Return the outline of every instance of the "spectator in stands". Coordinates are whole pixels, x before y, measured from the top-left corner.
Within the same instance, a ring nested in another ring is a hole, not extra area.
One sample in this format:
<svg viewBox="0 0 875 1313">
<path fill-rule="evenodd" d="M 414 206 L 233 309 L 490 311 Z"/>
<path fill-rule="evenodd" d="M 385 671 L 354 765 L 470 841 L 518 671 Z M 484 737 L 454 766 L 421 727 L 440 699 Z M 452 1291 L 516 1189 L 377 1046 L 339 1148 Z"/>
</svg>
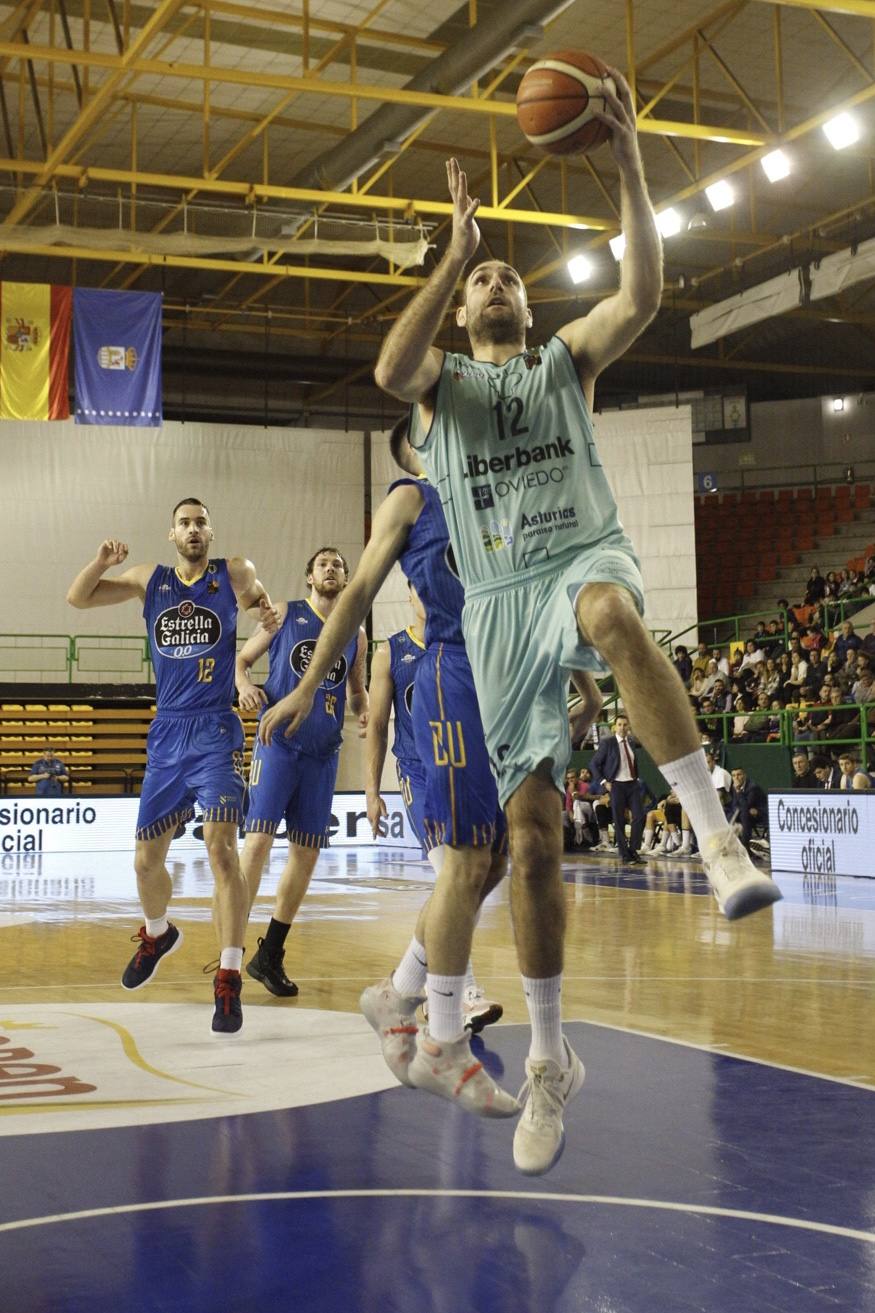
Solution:
<svg viewBox="0 0 875 1313">
<path fill-rule="evenodd" d="M 840 633 L 835 640 L 833 652 L 837 657 L 840 666 L 845 666 L 848 650 L 856 650 L 863 646 L 862 640 L 855 632 L 854 627 L 851 621 L 845 620 L 841 625 Z"/>
<path fill-rule="evenodd" d="M 752 709 L 752 705 L 749 694 L 741 693 L 736 697 L 734 705 L 735 714 L 732 722 L 731 737 L 734 742 L 744 742 L 747 738 L 747 727 Z"/>
<path fill-rule="evenodd" d="M 694 668 L 690 682 L 689 688 L 690 698 L 697 707 L 703 695 L 705 679 L 704 670 Z"/>
<path fill-rule="evenodd" d="M 711 659 L 716 661 L 718 670 L 724 677 L 729 678 L 730 666 L 727 656 L 720 647 L 715 647 L 711 649 Z"/>
<path fill-rule="evenodd" d="M 814 653 L 820 653 L 825 645 L 825 637 L 820 624 L 816 621 L 812 621 L 806 628 L 804 635 L 800 638 L 800 644 L 809 660 Z"/>
<path fill-rule="evenodd" d="M 703 675 L 706 673 L 710 656 L 706 642 L 698 642 L 697 652 L 692 663 L 694 671 L 700 669 Z"/>
<path fill-rule="evenodd" d="M 717 682 L 721 677 L 717 666 L 717 662 L 710 658 L 706 669 L 704 682 L 702 688 L 702 694 L 712 696 L 714 687 Z"/>
<path fill-rule="evenodd" d="M 564 847 L 566 851 L 571 849 L 573 833 L 573 807 L 574 799 L 577 793 L 578 773 L 576 769 L 570 768 L 565 773 L 565 795 L 562 818 Z"/>
<path fill-rule="evenodd" d="M 819 690 L 827 670 L 827 664 L 823 654 L 822 648 L 813 648 L 807 653 L 806 658 L 808 665 L 808 676 L 806 682 L 812 685 L 815 690 Z"/>
<path fill-rule="evenodd" d="M 825 594 L 826 588 L 826 584 L 824 578 L 822 577 L 818 566 L 814 565 L 811 569 L 806 586 L 804 601 L 805 605 L 815 605 L 821 601 Z"/>
<path fill-rule="evenodd" d="M 813 768 L 812 761 L 805 749 L 795 749 L 792 758 L 793 773 L 792 788 L 797 789 L 816 789 L 822 786 Z"/>
<path fill-rule="evenodd" d="M 865 668 L 860 671 L 858 679 L 852 688 L 851 695 L 855 703 L 861 705 L 875 702 L 875 689 L 873 685 L 875 681 L 871 670 Z"/>
<path fill-rule="evenodd" d="M 856 575 L 847 569 L 840 570 L 838 582 L 838 597 L 842 599 L 850 597 L 854 595 L 856 591 Z"/>
<path fill-rule="evenodd" d="M 673 663 L 682 681 L 685 685 L 689 685 L 693 670 L 693 665 L 692 660 L 689 655 L 687 647 L 683 645 L 677 645 L 674 650 Z"/>
<path fill-rule="evenodd" d="M 769 656 L 766 660 L 760 670 L 759 681 L 759 687 L 767 696 L 770 701 L 781 688 L 783 683 L 775 657 Z"/>
<path fill-rule="evenodd" d="M 841 777 L 841 772 L 837 764 L 830 758 L 826 756 L 815 756 L 812 762 L 813 771 L 818 780 L 820 787 L 825 790 L 838 789 Z"/>
<path fill-rule="evenodd" d="M 599 841 L 599 830 L 595 814 L 592 774 L 588 768 L 582 768 L 578 776 L 577 792 L 573 801 L 574 840 L 577 847 L 586 849 L 596 846 Z"/>
<path fill-rule="evenodd" d="M 704 696 L 699 703 L 700 713 L 697 722 L 700 729 L 707 741 L 722 741 L 725 736 L 725 723 L 722 716 L 716 715 L 713 700 L 708 696 Z"/>
<path fill-rule="evenodd" d="M 843 790 L 865 791 L 873 788 L 873 781 L 869 773 L 863 770 L 860 765 L 856 753 L 849 751 L 843 751 L 840 755 L 838 761 L 841 777 L 838 787 Z"/>
<path fill-rule="evenodd" d="M 855 737 L 860 731 L 860 715 L 854 704 L 848 704 L 841 688 L 834 686 L 830 692 L 830 700 L 827 719 L 819 727 L 819 737 L 826 739 L 846 739 Z"/>
<path fill-rule="evenodd" d="M 790 669 L 783 682 L 783 689 L 785 697 L 793 693 L 798 694 L 806 680 L 808 671 L 808 664 L 802 657 L 798 650 L 789 654 Z"/>
<path fill-rule="evenodd" d="M 806 699 L 800 702 L 800 708 L 798 712 L 793 718 L 793 723 L 791 733 L 794 741 L 814 741 L 817 736 L 816 726 L 811 719 L 810 704 Z"/>
<path fill-rule="evenodd" d="M 64 790 L 64 784 L 69 785 L 69 773 L 67 767 L 58 756 L 53 747 L 48 746 L 42 756 L 33 764 L 28 780 L 28 784 L 35 784 L 35 796 L 60 796 Z"/>
<path fill-rule="evenodd" d="M 870 624 L 870 630 L 861 641 L 861 650 L 866 652 L 871 661 L 875 662 L 875 618 L 873 618 Z"/>
<path fill-rule="evenodd" d="M 775 697 L 771 701 L 767 740 L 769 742 L 776 742 L 781 740 L 782 734 L 782 713 L 784 709 L 784 705 L 780 697 Z"/>
<path fill-rule="evenodd" d="M 745 669 L 748 667 L 755 667 L 764 661 L 765 655 L 762 649 L 752 639 L 747 641 L 741 663 L 740 669 Z"/>
<path fill-rule="evenodd" d="M 732 783 L 729 803 L 730 811 L 735 813 L 741 827 L 740 838 L 745 848 L 749 850 L 752 831 L 757 824 L 767 827 L 768 821 L 766 798 L 762 789 L 747 777 L 746 771 L 739 766 L 731 771 Z"/>
<path fill-rule="evenodd" d="M 756 706 L 747 720 L 746 733 L 747 741 L 754 742 L 764 742 L 768 740 L 770 715 L 770 700 L 765 691 L 761 690 L 757 694 Z"/>
<path fill-rule="evenodd" d="M 732 782 L 730 773 L 718 763 L 715 747 L 706 747 L 705 751 L 706 763 L 710 773 L 712 782 L 725 809 L 728 805 Z"/>
<path fill-rule="evenodd" d="M 857 660 L 857 651 L 852 649 L 847 652 L 845 664 L 837 674 L 834 681 L 847 696 L 846 700 L 850 700 L 850 692 L 858 677 Z"/>
<path fill-rule="evenodd" d="M 757 647 L 763 647 L 768 638 L 767 628 L 764 621 L 760 619 L 757 624 L 752 638 Z"/>
<path fill-rule="evenodd" d="M 727 687 L 725 681 L 722 677 L 718 677 L 714 684 L 710 694 L 716 712 L 728 712 L 732 710 L 734 699 Z"/>
</svg>

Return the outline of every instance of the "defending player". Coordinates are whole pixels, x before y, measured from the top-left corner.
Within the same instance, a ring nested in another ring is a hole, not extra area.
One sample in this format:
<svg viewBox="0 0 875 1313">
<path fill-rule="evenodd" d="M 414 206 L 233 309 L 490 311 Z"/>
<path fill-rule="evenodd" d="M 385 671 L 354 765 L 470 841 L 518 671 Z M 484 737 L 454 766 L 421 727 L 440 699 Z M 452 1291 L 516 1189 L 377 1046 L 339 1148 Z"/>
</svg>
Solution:
<svg viewBox="0 0 875 1313">
<path fill-rule="evenodd" d="M 774 883 L 754 868 L 716 804 L 684 688 L 642 623 L 643 593 L 640 572 L 598 457 L 591 419 L 595 382 L 601 371 L 627 349 L 659 309 L 662 286 L 660 239 L 642 171 L 631 94 L 622 76 L 612 68 L 618 95 L 606 89 L 604 114 L 620 179 L 625 250 L 620 288 L 537 350 L 525 346 L 532 317 L 521 278 L 511 266 L 493 259 L 477 265 L 466 280 L 456 323 L 468 330 L 472 356 L 444 352 L 433 345 L 464 267 L 478 247 L 477 200 L 469 198 L 466 177 L 454 159 L 446 165 L 454 215 L 451 244 L 434 272 L 397 320 L 384 342 L 375 379 L 387 392 L 416 405 L 411 440 L 441 497 L 466 594 L 465 633 L 480 698 L 486 737 L 508 819 L 513 867 L 512 907 L 520 964 L 533 1024 L 523 1114 L 514 1139 L 514 1162 L 523 1172 L 544 1172 L 563 1150 L 563 1107 L 582 1085 L 583 1067 L 562 1036 L 560 1001 L 565 911 L 561 877 L 561 791 L 570 749 L 564 694 L 568 668 L 610 669 L 641 739 L 678 795 L 699 836 L 716 900 L 729 918 L 746 914 L 781 897 Z"/>
<path fill-rule="evenodd" d="M 425 769 L 416 753 L 412 712 L 416 676 L 425 647 L 425 610 L 412 582 L 407 581 L 414 621 L 378 647 L 372 659 L 369 689 L 370 700 L 366 760 L 366 797 L 368 816 L 375 839 L 386 810 L 380 789 L 388 743 L 390 713 L 394 710 L 394 735 L 392 751 L 396 759 L 396 773 L 408 820 L 422 847 L 423 855 L 429 859 L 438 875 L 443 854 L 443 846 L 427 849 L 424 840 L 424 810 L 427 778 Z M 476 981 L 469 961 L 464 988 L 464 1025 L 473 1034 L 479 1034 L 485 1027 L 498 1021 L 503 1014 L 502 1004 L 488 998 Z"/>
<path fill-rule="evenodd" d="M 274 912 L 257 952 L 247 964 L 247 973 L 279 998 L 297 995 L 298 987 L 284 971 L 285 942 L 312 876 L 320 852 L 327 844 L 348 685 L 351 709 L 365 729 L 368 711 L 368 694 L 365 688 L 366 635 L 359 629 L 321 681 L 311 714 L 293 742 L 279 737 L 269 746 L 257 741 L 252 756 L 242 864 L 251 908 L 280 822 L 285 820 L 289 843 L 288 859 L 279 882 Z M 305 571 L 310 596 L 278 605 L 279 629 L 272 634 L 257 629 L 237 657 L 236 679 L 241 708 L 248 711 L 276 703 L 298 685 L 307 668 L 325 621 L 347 585 L 348 563 L 335 547 L 322 547 L 308 560 Z M 255 686 L 248 675 L 253 664 L 269 649 L 269 675 L 263 690 Z"/>
<path fill-rule="evenodd" d="M 166 918 L 172 890 L 165 860 L 178 825 L 192 818 L 195 798 L 203 809 L 205 845 L 215 881 L 214 922 L 220 950 L 219 968 L 214 980 L 215 1006 L 212 1028 L 215 1033 L 235 1033 L 242 1027 L 241 970 L 248 900 L 237 852 L 237 828 L 242 814 L 244 737 L 240 719 L 233 710 L 237 609 L 245 609 L 266 628 L 277 626 L 276 614 L 251 562 L 241 558 L 208 558 L 213 532 L 207 507 L 198 498 L 186 497 L 173 508 L 169 538 L 176 548 L 176 565 L 135 564 L 113 579 L 102 578 L 106 570 L 127 560 L 128 544 L 113 539 L 102 542 L 96 558 L 75 578 L 66 598 L 71 605 L 83 609 L 141 599 L 156 682 L 156 713 L 147 741 L 147 767 L 142 787 L 136 832 L 135 871 L 146 923 L 138 931 L 139 947 L 122 975 L 122 986 L 130 991 L 148 984 L 161 960 L 181 946 L 183 933 Z"/>
</svg>

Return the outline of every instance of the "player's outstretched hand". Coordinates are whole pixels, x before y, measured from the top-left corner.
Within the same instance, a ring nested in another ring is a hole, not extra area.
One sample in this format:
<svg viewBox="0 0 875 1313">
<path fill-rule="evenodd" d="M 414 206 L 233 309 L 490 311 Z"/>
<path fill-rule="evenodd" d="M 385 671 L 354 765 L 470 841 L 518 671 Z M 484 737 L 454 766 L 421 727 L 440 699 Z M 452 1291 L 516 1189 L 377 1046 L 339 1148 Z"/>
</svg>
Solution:
<svg viewBox="0 0 875 1313">
<path fill-rule="evenodd" d="M 257 712 L 260 707 L 267 704 L 267 698 L 263 689 L 255 685 L 250 680 L 238 685 L 238 698 L 240 710 L 248 712 Z"/>
<path fill-rule="evenodd" d="M 282 725 L 288 723 L 284 733 L 286 738 L 294 736 L 312 708 L 313 697 L 301 692 L 300 686 L 268 709 L 259 722 L 259 740 L 268 746 Z"/>
<path fill-rule="evenodd" d="M 367 812 L 368 820 L 371 826 L 373 838 L 376 839 L 379 833 L 380 822 L 387 817 L 387 809 L 384 800 L 380 795 L 367 798 Z"/>
<path fill-rule="evenodd" d="M 128 545 L 120 540 L 108 539 L 102 542 L 97 552 L 97 560 L 104 570 L 116 565 L 122 564 L 128 556 Z"/>
<path fill-rule="evenodd" d="M 259 599 L 259 622 L 266 633 L 272 634 L 276 633 L 279 627 L 279 613 L 277 607 L 272 604 L 268 594 L 263 594 Z"/>
<path fill-rule="evenodd" d="M 463 263 L 472 257 L 480 244 L 480 232 L 474 217 L 480 204 L 479 198 L 470 198 L 468 194 L 467 177 L 455 158 L 451 158 L 446 164 L 448 185 L 453 205 L 453 212 L 451 250 Z"/>
<path fill-rule="evenodd" d="M 638 148 L 636 115 L 629 84 L 618 69 L 608 66 L 608 72 L 616 87 L 616 92 L 612 91 L 607 80 L 604 85 L 605 111 L 594 110 L 594 115 L 611 129 L 611 149 L 619 167 L 640 165 L 640 156 Z"/>
<path fill-rule="evenodd" d="M 369 711 L 364 711 L 358 717 L 358 725 L 359 727 L 358 738 L 366 738 L 369 719 Z"/>
</svg>

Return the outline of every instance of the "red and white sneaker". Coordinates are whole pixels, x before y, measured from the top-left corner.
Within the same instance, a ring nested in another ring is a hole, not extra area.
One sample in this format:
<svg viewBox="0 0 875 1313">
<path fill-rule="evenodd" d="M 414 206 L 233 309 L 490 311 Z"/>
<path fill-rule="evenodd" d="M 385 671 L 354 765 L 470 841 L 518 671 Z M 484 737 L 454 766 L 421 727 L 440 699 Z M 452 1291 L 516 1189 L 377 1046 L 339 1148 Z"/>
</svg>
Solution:
<svg viewBox="0 0 875 1313">
<path fill-rule="evenodd" d="M 418 1028 L 415 1016 L 416 1010 L 422 1001 L 421 997 L 409 998 L 403 996 L 395 989 L 390 976 L 377 984 L 367 987 L 360 996 L 359 1005 L 366 1019 L 379 1037 L 384 1060 L 398 1081 L 409 1087 L 408 1070 L 415 1053 Z"/>
<path fill-rule="evenodd" d="M 505 1118 L 515 1116 L 521 1107 L 515 1098 L 499 1086 L 472 1055 L 468 1034 L 455 1041 L 437 1041 L 431 1038 L 427 1030 L 421 1030 L 416 1040 L 416 1053 L 407 1071 L 408 1083 L 446 1099 L 479 1116 L 487 1118 Z"/>
</svg>

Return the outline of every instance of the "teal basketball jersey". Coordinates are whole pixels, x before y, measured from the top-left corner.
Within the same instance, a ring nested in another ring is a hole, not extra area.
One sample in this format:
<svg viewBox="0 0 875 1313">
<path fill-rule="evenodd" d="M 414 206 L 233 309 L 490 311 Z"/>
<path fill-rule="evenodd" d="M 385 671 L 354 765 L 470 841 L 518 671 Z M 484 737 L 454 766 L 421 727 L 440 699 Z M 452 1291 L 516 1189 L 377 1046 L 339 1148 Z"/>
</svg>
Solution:
<svg viewBox="0 0 875 1313">
<path fill-rule="evenodd" d="M 414 406 L 409 437 L 441 499 L 466 595 L 498 590 L 531 572 L 541 573 L 554 560 L 559 564 L 602 543 L 633 550 L 619 520 L 615 501 L 597 452 L 591 416 L 572 357 L 565 343 L 555 335 L 544 347 L 528 350 L 500 366 L 455 353 L 446 353 L 436 392 L 434 418 L 427 434 Z"/>
</svg>

